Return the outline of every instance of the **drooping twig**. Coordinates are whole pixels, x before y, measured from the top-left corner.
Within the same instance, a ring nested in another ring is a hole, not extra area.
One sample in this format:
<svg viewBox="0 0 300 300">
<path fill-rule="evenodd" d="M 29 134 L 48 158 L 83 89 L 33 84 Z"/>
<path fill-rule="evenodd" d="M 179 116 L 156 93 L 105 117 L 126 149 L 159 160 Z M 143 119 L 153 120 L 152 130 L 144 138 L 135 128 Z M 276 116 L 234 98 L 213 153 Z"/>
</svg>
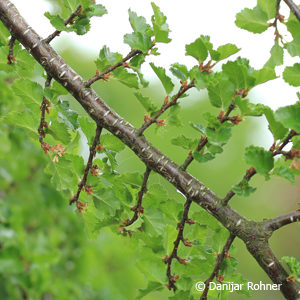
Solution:
<svg viewBox="0 0 300 300">
<path fill-rule="evenodd" d="M 300 222 L 300 210 L 296 210 L 296 211 L 271 219 L 267 220 L 262 222 L 265 230 L 268 230 L 275 231 L 281 228 L 282 227 L 295 222 Z"/>
<path fill-rule="evenodd" d="M 133 207 L 130 209 L 135 212 L 134 213 L 133 217 L 130 219 L 124 220 L 124 221 L 121 227 L 126 227 L 134 223 L 138 218 L 138 216 L 144 212 L 144 210 L 142 206 L 142 202 L 144 194 L 147 192 L 147 184 L 151 170 L 151 169 L 147 167 L 145 172 L 144 175 L 142 185 L 140 190 L 138 194 L 138 199 L 137 204 Z"/>
<path fill-rule="evenodd" d="M 12 35 L 9 42 L 9 52 L 7 57 L 8 61 L 7 63 L 10 64 L 12 64 L 16 59 L 14 55 L 13 50 L 15 44 L 15 40 L 16 40 L 14 36 Z"/>
<path fill-rule="evenodd" d="M 79 15 L 82 9 L 81 5 L 79 5 L 75 11 L 64 21 L 64 24 L 67 25 L 73 22 L 75 18 Z M 54 38 L 60 35 L 61 31 L 57 30 L 54 31 L 54 32 L 47 37 L 44 41 L 49 44 Z"/>
<path fill-rule="evenodd" d="M 43 97 L 40 108 L 41 112 L 41 115 L 39 127 L 38 126 L 39 139 L 41 146 L 45 153 L 46 154 L 50 149 L 50 147 L 48 143 L 44 142 L 44 139 L 46 135 L 44 128 L 48 128 L 48 124 L 46 121 L 46 117 L 45 119 L 46 111 L 49 115 L 49 109 L 50 103 L 48 99 L 44 96 Z M 45 88 L 50 87 L 52 77 L 48 75 L 46 80 L 45 83 Z"/>
<path fill-rule="evenodd" d="M 189 225 L 194 224 L 194 221 L 188 218 L 188 215 L 189 211 L 192 201 L 191 199 L 187 199 L 184 205 L 184 210 L 182 218 L 180 222 L 177 226 L 178 232 L 176 240 L 174 242 L 174 246 L 171 254 L 169 257 L 168 255 L 163 258 L 163 263 L 164 261 L 167 265 L 167 269 L 166 274 L 168 278 L 168 282 L 167 286 L 169 290 L 173 290 L 174 292 L 176 291 L 176 287 L 175 283 L 179 277 L 178 275 L 173 275 L 172 272 L 172 263 L 174 259 L 177 259 L 179 263 L 186 265 L 186 261 L 185 259 L 178 256 L 178 248 L 181 241 L 185 246 L 190 247 L 192 246 L 192 242 L 190 241 L 186 238 L 184 238 L 183 234 L 185 226 L 186 223 L 191 224 Z"/>
<path fill-rule="evenodd" d="M 145 119 L 145 123 L 139 128 L 137 133 L 139 136 L 142 135 L 145 130 L 154 123 L 157 123 L 159 117 L 168 109 L 174 105 L 178 104 L 177 103 L 177 100 L 187 91 L 193 87 L 194 87 L 194 80 L 193 80 L 188 84 L 184 84 L 184 83 L 180 86 L 179 90 L 176 95 L 175 94 L 169 102 L 167 97 L 166 97 L 164 102 L 160 109 L 153 117 L 146 120 Z"/>
<path fill-rule="evenodd" d="M 299 134 L 293 130 L 290 130 L 289 134 L 288 135 L 277 148 L 273 146 L 270 149 L 271 153 L 272 151 L 273 156 L 278 156 L 276 155 L 282 154 L 282 150 L 291 140 L 291 138 Z M 244 176 L 242 181 L 240 181 L 238 185 L 242 186 L 244 180 L 248 181 L 257 173 L 254 167 L 251 167 L 251 168 L 247 170 L 245 176 Z M 235 192 L 231 189 L 226 195 L 222 201 L 223 206 L 224 205 L 227 205 L 228 203 L 235 194 Z"/>
<path fill-rule="evenodd" d="M 223 262 L 226 257 L 231 246 L 235 238 L 235 235 L 231 234 L 230 235 L 226 242 L 222 251 L 218 256 L 217 254 L 217 262 L 213 271 L 209 277 L 205 282 L 205 288 L 199 300 L 207 300 L 207 296 L 209 289 L 210 284 L 216 276 L 217 276 Z"/>
<path fill-rule="evenodd" d="M 299 21 L 300 23 L 300 8 L 291 0 L 284 0 L 285 2 L 296 17 Z"/>
<path fill-rule="evenodd" d="M 95 136 L 91 148 L 90 146 L 90 151 L 88 161 L 84 171 L 84 174 L 82 179 L 78 184 L 78 189 L 76 194 L 69 201 L 70 205 L 76 202 L 76 205 L 79 211 L 82 211 L 83 207 L 85 206 L 84 203 L 80 202 L 79 199 L 80 194 L 83 188 L 88 193 L 92 193 L 92 187 L 86 185 L 87 180 L 89 172 L 93 167 L 92 163 L 94 158 L 96 154 L 96 149 L 100 142 L 100 136 L 102 131 L 102 127 L 99 125 L 97 125 Z M 96 165 L 95 168 L 97 168 Z"/>
<path fill-rule="evenodd" d="M 84 83 L 85 85 L 85 87 L 89 87 L 95 82 L 101 79 L 105 79 L 106 78 L 105 75 L 107 75 L 117 68 L 121 66 L 124 66 L 126 62 L 135 56 L 142 53 L 142 51 L 138 50 L 131 50 L 130 53 L 119 62 L 109 67 L 104 71 L 101 73 L 95 73 L 97 74 Z"/>
<path fill-rule="evenodd" d="M 283 40 L 282 39 L 282 37 L 279 32 L 278 27 L 278 21 L 283 22 L 284 20 L 284 16 L 283 16 L 279 14 L 280 4 L 281 0 L 277 0 L 276 7 L 275 19 L 273 23 L 270 23 L 269 26 L 273 26 L 275 29 L 275 41 L 277 41 L 279 39 Z"/>
</svg>

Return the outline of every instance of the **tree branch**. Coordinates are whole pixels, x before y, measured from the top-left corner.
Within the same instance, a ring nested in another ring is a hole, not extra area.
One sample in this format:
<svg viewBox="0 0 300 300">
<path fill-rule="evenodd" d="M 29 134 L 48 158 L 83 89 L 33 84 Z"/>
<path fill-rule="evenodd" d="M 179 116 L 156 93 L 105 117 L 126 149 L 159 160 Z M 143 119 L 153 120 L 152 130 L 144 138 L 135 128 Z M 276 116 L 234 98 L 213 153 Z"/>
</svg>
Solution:
<svg viewBox="0 0 300 300">
<path fill-rule="evenodd" d="M 151 169 L 147 167 L 145 172 L 144 175 L 142 185 L 140 190 L 138 194 L 138 200 L 136 206 L 132 207 L 131 210 L 134 211 L 134 214 L 132 218 L 130 219 L 125 220 L 121 227 L 126 227 L 132 224 L 137 220 L 139 215 L 144 212 L 142 205 L 142 202 L 144 194 L 147 192 L 147 184 L 151 170 Z"/>
<path fill-rule="evenodd" d="M 16 40 L 14 36 L 12 35 L 9 42 L 9 53 L 7 57 L 8 61 L 7 63 L 10 64 L 12 64 L 16 59 L 14 55 L 13 50 L 15 44 L 15 40 Z"/>
<path fill-rule="evenodd" d="M 82 9 L 81 5 L 79 5 L 75 11 L 64 21 L 65 26 L 73 22 L 73 21 L 80 13 Z M 57 30 L 56 30 L 44 40 L 45 42 L 49 44 L 54 38 L 60 35 L 61 31 Z"/>
<path fill-rule="evenodd" d="M 187 91 L 191 88 L 194 87 L 194 80 L 191 80 L 193 81 L 189 84 L 185 85 L 181 85 L 177 94 L 172 97 L 171 101 L 168 101 L 168 97 L 166 97 L 164 103 L 158 112 L 151 118 L 145 121 L 145 123 L 138 129 L 137 134 L 138 136 L 142 135 L 145 130 L 154 123 L 157 123 L 158 118 L 168 109 L 172 106 L 177 104 L 177 100 Z"/>
<path fill-rule="evenodd" d="M 300 8 L 291 0 L 284 0 L 285 2 L 296 17 L 299 21 L 300 23 Z"/>
<path fill-rule="evenodd" d="M 129 54 L 119 62 L 114 65 L 109 67 L 104 71 L 101 73 L 97 74 L 84 83 L 86 87 L 90 87 L 92 84 L 101 79 L 105 79 L 105 75 L 109 74 L 110 73 L 117 68 L 121 66 L 124 66 L 125 62 L 126 62 L 135 56 L 142 53 L 142 51 L 138 50 L 131 50 Z"/>
<path fill-rule="evenodd" d="M 216 195 L 202 183 L 191 175 L 183 170 L 174 162 L 163 154 L 157 149 L 143 136 L 137 135 L 137 129 L 117 114 L 96 94 L 94 90 L 85 88 L 82 78 L 54 51 L 52 47 L 48 44 L 30 27 L 19 13 L 13 4 L 8 0 L 0 0 L 0 19 L 10 31 L 43 67 L 45 71 L 67 89 L 82 106 L 91 118 L 100 126 L 106 129 L 117 137 L 125 144 L 151 169 L 161 175 L 188 198 L 195 202 L 209 212 L 219 221 L 233 234 L 237 236 L 245 242 L 249 251 L 255 258 L 265 271 L 274 283 L 282 283 L 283 285 L 281 290 L 287 299 L 297 299 L 300 288 L 294 283 L 284 281 L 288 274 L 277 260 L 271 268 L 265 266 L 265 261 L 275 259 L 273 254 L 266 241 L 269 237 L 268 233 L 262 232 L 261 227 L 257 222 L 251 221 L 242 216 L 229 206 L 222 206 L 220 198 Z"/>
<path fill-rule="evenodd" d="M 230 235 L 225 244 L 222 251 L 218 256 L 217 254 L 217 262 L 213 271 L 209 277 L 205 282 L 205 288 L 199 300 L 207 300 L 207 296 L 209 289 L 210 284 L 216 276 L 217 276 L 223 262 L 235 238 L 235 235 L 231 234 Z"/>
<path fill-rule="evenodd" d="M 96 149 L 100 142 L 100 136 L 102 131 L 102 127 L 99 125 L 97 125 L 95 136 L 91 148 L 90 146 L 90 151 L 88 161 L 84 171 L 84 175 L 82 179 L 79 183 L 77 192 L 69 201 L 70 205 L 76 202 L 76 205 L 79 211 L 82 211 L 84 206 L 85 206 L 84 203 L 80 202 L 79 199 L 80 194 L 83 189 L 89 194 L 92 193 L 92 187 L 87 185 L 86 184 L 88 175 L 90 170 L 92 171 L 93 166 L 94 168 L 94 172 L 92 172 L 92 175 L 95 175 L 95 170 L 96 172 L 97 167 L 92 165 L 94 157 L 95 157 L 96 153 Z"/>
<path fill-rule="evenodd" d="M 271 219 L 267 220 L 262 222 L 265 230 L 274 231 L 278 230 L 279 229 L 284 226 L 291 224 L 295 222 L 300 222 L 300 210 L 299 210 Z"/>
</svg>

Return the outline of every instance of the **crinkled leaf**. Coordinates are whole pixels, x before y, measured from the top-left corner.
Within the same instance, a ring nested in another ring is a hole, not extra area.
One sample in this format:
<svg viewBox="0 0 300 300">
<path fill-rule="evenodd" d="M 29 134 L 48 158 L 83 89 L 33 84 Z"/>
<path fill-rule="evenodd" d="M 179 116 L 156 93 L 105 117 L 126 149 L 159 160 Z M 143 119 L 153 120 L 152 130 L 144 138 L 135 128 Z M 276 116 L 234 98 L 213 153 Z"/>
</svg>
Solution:
<svg viewBox="0 0 300 300">
<path fill-rule="evenodd" d="M 258 6 L 257 6 L 252 9 L 246 8 L 244 9 L 236 15 L 236 19 L 235 24 L 239 27 L 248 31 L 255 33 L 261 33 L 268 29 L 268 17 L 266 13 Z"/>
<path fill-rule="evenodd" d="M 152 103 L 151 99 L 149 97 L 143 96 L 140 92 L 136 92 L 135 95 L 139 102 L 140 102 L 147 112 L 149 112 L 151 116 L 156 112 L 158 111 L 158 107 Z"/>
<path fill-rule="evenodd" d="M 145 34 L 138 32 L 134 32 L 130 34 L 126 34 L 124 37 L 124 43 L 128 44 L 131 48 L 136 50 L 140 50 L 145 53 L 149 52 L 148 51 L 152 46 L 151 36 L 147 34 Z"/>
<path fill-rule="evenodd" d="M 85 135 L 88 141 L 89 145 L 92 145 L 94 137 L 95 137 L 96 129 L 96 123 L 89 118 L 88 118 L 84 116 L 80 116 L 78 119 L 80 126 L 81 129 Z"/>
<path fill-rule="evenodd" d="M 250 146 L 246 148 L 244 157 L 247 164 L 254 166 L 254 167 L 258 173 L 265 175 L 267 175 L 269 172 L 274 166 L 274 159 L 272 153 L 273 152 L 267 151 L 263 148 L 254 146 Z"/>
<path fill-rule="evenodd" d="M 128 11 L 129 15 L 129 21 L 134 32 L 146 33 L 150 31 L 148 30 L 152 31 L 151 30 L 150 26 L 146 23 L 146 19 L 142 16 L 137 16 L 137 14 L 129 9 Z"/>
<path fill-rule="evenodd" d="M 259 70 L 255 70 L 252 74 L 252 75 L 255 79 L 255 85 L 258 85 L 266 82 L 277 78 L 274 68 L 267 67 L 263 67 L 263 68 Z"/>
<path fill-rule="evenodd" d="M 293 105 L 287 106 L 279 108 L 275 113 L 275 118 L 283 124 L 286 128 L 290 128 L 295 130 L 296 132 L 300 133 L 300 101 L 298 101 Z"/>
<path fill-rule="evenodd" d="M 275 161 L 274 168 L 272 174 L 275 175 L 279 176 L 286 179 L 292 183 L 294 184 L 295 182 L 295 170 L 290 167 L 291 162 L 290 160 L 286 160 L 282 157 L 281 157 Z"/>
<path fill-rule="evenodd" d="M 186 45 L 186 55 L 192 56 L 193 57 L 199 61 L 203 61 L 207 58 L 208 54 L 208 51 L 204 42 L 202 38 L 197 38 L 193 43 Z"/>
<path fill-rule="evenodd" d="M 203 154 L 198 151 L 196 151 L 193 154 L 193 158 L 194 156 L 195 160 L 201 163 L 206 162 L 215 158 L 211 153 L 207 153 Z"/>
<path fill-rule="evenodd" d="M 236 53 L 241 49 L 236 46 L 236 45 L 228 43 L 228 44 L 223 45 L 218 47 L 217 50 L 218 54 L 219 52 L 219 56 L 217 60 L 218 61 L 220 61 L 227 58 L 232 55 Z"/>
<path fill-rule="evenodd" d="M 113 76 L 120 81 L 120 82 L 129 87 L 132 88 L 138 89 L 139 87 L 137 74 L 130 72 L 127 70 L 123 68 L 118 68 L 113 71 Z"/>
<path fill-rule="evenodd" d="M 109 47 L 105 46 L 103 46 L 99 53 L 99 60 L 98 58 L 95 62 L 98 70 L 103 71 L 107 69 L 109 67 L 113 65 L 122 60 L 122 55 L 116 52 L 116 53 L 110 51 Z"/>
<path fill-rule="evenodd" d="M 154 14 L 151 19 L 153 25 L 153 29 L 155 38 L 155 42 L 159 42 L 168 43 L 172 40 L 168 37 L 170 31 L 167 23 L 166 22 L 166 16 L 161 12 L 159 7 L 157 6 L 152 2 L 151 4 L 154 12 Z"/>
<path fill-rule="evenodd" d="M 106 149 L 108 149 L 117 152 L 119 152 L 125 149 L 125 146 L 118 138 L 111 134 L 104 134 L 100 136 L 101 145 Z"/>
<path fill-rule="evenodd" d="M 167 76 L 166 73 L 165 69 L 161 67 L 157 67 L 152 63 L 150 63 L 150 65 L 153 70 L 156 74 L 160 80 L 166 92 L 166 94 L 170 94 L 173 90 L 174 89 L 174 85 L 170 77 Z"/>
<path fill-rule="evenodd" d="M 283 60 L 284 54 L 283 48 L 280 46 L 278 42 L 275 42 L 275 43 L 271 49 L 270 53 L 271 55 L 268 61 L 266 62 L 265 67 L 274 68 L 275 66 L 279 66 L 283 64 Z"/>
<path fill-rule="evenodd" d="M 290 42 L 286 44 L 286 48 L 291 56 L 293 57 L 298 56 L 300 56 L 300 37 L 298 37 L 294 39 Z"/>
<path fill-rule="evenodd" d="M 292 66 L 290 66 L 286 67 L 283 73 L 283 79 L 292 86 L 300 86 L 300 63 L 296 63 Z"/>
<path fill-rule="evenodd" d="M 276 12 L 276 6 L 277 0 L 258 0 L 257 3 L 260 8 L 266 13 L 269 20 L 275 18 Z"/>
<path fill-rule="evenodd" d="M 170 70 L 174 76 L 175 76 L 181 80 L 184 81 L 186 81 L 188 78 L 189 73 L 187 67 L 184 65 L 177 63 L 173 63 L 170 69 Z"/>
<path fill-rule="evenodd" d="M 209 99 L 212 105 L 216 107 L 222 107 L 225 111 L 231 103 L 235 94 L 235 87 L 233 83 L 227 80 L 222 80 L 214 82 L 208 85 L 208 89 L 207 87 Z"/>
<path fill-rule="evenodd" d="M 193 139 L 185 137 L 186 136 L 182 135 L 175 138 L 171 139 L 171 143 L 174 145 L 179 146 L 185 149 L 190 150 L 194 149 L 197 146 L 198 140 Z"/>
<path fill-rule="evenodd" d="M 256 191 L 256 188 L 249 186 L 249 184 L 247 180 L 242 180 L 241 184 L 234 185 L 232 188 L 233 192 L 240 196 L 248 197 L 248 196 Z"/>
</svg>

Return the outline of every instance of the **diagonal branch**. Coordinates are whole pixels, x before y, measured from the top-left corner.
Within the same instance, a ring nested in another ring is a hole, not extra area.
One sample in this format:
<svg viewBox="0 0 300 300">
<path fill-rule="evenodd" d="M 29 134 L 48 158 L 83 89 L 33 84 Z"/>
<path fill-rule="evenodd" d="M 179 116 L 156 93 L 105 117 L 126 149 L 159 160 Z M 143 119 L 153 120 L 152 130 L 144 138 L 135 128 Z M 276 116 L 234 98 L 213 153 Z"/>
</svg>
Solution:
<svg viewBox="0 0 300 300">
<path fill-rule="evenodd" d="M 97 95 L 93 89 L 86 89 L 82 79 L 54 50 L 49 44 L 45 43 L 41 37 L 30 27 L 19 13 L 13 4 L 8 0 L 0 0 L 0 19 L 10 31 L 31 54 L 37 62 L 41 64 L 45 70 L 50 75 L 68 90 L 81 105 L 95 122 L 113 134 L 131 149 L 147 166 L 173 184 L 173 186 L 186 196 L 212 214 L 224 227 L 244 241 L 247 246 L 250 253 L 258 262 L 274 283 L 282 283 L 281 293 L 288 299 L 297 299 L 300 291 L 299 287 L 294 283 L 284 281 L 289 276 L 282 266 L 276 258 L 267 244 L 268 233 L 263 232 L 257 222 L 248 220 L 229 206 L 225 206 L 221 205 L 221 199 L 202 183 L 187 172 L 183 171 L 177 164 L 167 157 L 157 149 L 143 136 L 137 135 L 137 129 L 117 114 Z M 273 259 L 276 260 L 271 269 L 264 264 L 267 259 L 269 261 Z"/>
<path fill-rule="evenodd" d="M 79 5 L 75 11 L 64 21 L 65 26 L 72 23 L 74 20 L 80 13 L 82 9 L 81 5 Z M 60 35 L 61 31 L 57 30 L 56 30 L 44 40 L 45 42 L 49 44 L 54 38 Z"/>
<path fill-rule="evenodd" d="M 296 17 L 299 21 L 300 23 L 300 8 L 291 0 L 284 0 L 285 2 Z"/>
<path fill-rule="evenodd" d="M 267 220 L 262 222 L 265 230 L 274 231 L 278 230 L 279 229 L 284 226 L 297 222 L 300 222 L 300 210 L 299 210 L 271 219 Z"/>
<path fill-rule="evenodd" d="M 79 197 L 82 190 L 84 189 L 88 194 L 92 193 L 92 187 L 86 184 L 89 172 L 90 170 L 93 176 L 94 174 L 95 176 L 95 171 L 98 167 L 92 165 L 94 157 L 95 157 L 96 153 L 96 149 L 100 142 L 100 136 L 102 131 L 102 127 L 99 125 L 97 125 L 95 136 L 91 148 L 90 146 L 90 151 L 88 161 L 84 171 L 84 174 L 82 179 L 79 183 L 77 192 L 69 201 L 70 205 L 76 202 L 76 205 L 79 211 L 82 211 L 84 206 L 86 206 L 81 202 L 79 201 Z"/>
<path fill-rule="evenodd" d="M 129 54 L 119 62 L 109 67 L 104 71 L 103 72 L 98 74 L 98 73 L 87 81 L 85 82 L 85 86 L 89 88 L 92 84 L 101 79 L 105 79 L 106 78 L 105 75 L 107 75 L 117 68 L 121 66 L 124 66 L 126 62 L 135 56 L 142 53 L 142 51 L 138 50 L 131 50 Z"/>
<path fill-rule="evenodd" d="M 231 246 L 235 238 L 235 235 L 231 234 L 230 235 L 225 244 L 221 253 L 217 255 L 217 262 L 213 271 L 209 277 L 205 282 L 205 287 L 203 292 L 199 300 L 207 300 L 207 296 L 209 289 L 210 284 L 218 274 L 219 271 L 223 262 L 226 257 Z"/>
</svg>

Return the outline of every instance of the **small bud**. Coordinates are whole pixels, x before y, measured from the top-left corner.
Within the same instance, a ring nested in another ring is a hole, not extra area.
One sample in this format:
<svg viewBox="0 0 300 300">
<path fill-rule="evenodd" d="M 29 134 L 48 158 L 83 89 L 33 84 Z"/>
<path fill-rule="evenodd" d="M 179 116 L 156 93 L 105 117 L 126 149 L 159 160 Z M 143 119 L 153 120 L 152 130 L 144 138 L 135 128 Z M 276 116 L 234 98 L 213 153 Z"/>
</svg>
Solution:
<svg viewBox="0 0 300 300">
<path fill-rule="evenodd" d="M 161 127 L 161 126 L 165 126 L 166 124 L 164 120 L 157 120 L 156 123 L 157 125 Z"/>
<path fill-rule="evenodd" d="M 168 94 L 166 97 L 165 95 L 164 101 L 164 105 L 168 104 L 169 99 Z"/>
<path fill-rule="evenodd" d="M 222 120 L 223 117 L 225 112 L 222 110 L 221 110 L 217 118 L 218 120 Z"/>
<path fill-rule="evenodd" d="M 221 283 L 223 282 L 224 278 L 222 275 L 218 275 L 216 278 L 217 281 Z"/>
<path fill-rule="evenodd" d="M 290 275 L 290 276 L 286 278 L 286 282 L 291 283 L 291 282 L 295 282 L 295 276 L 294 275 Z"/>
<path fill-rule="evenodd" d="M 99 152 L 100 152 L 105 148 L 101 145 L 99 143 L 96 147 L 96 151 Z"/>
</svg>

